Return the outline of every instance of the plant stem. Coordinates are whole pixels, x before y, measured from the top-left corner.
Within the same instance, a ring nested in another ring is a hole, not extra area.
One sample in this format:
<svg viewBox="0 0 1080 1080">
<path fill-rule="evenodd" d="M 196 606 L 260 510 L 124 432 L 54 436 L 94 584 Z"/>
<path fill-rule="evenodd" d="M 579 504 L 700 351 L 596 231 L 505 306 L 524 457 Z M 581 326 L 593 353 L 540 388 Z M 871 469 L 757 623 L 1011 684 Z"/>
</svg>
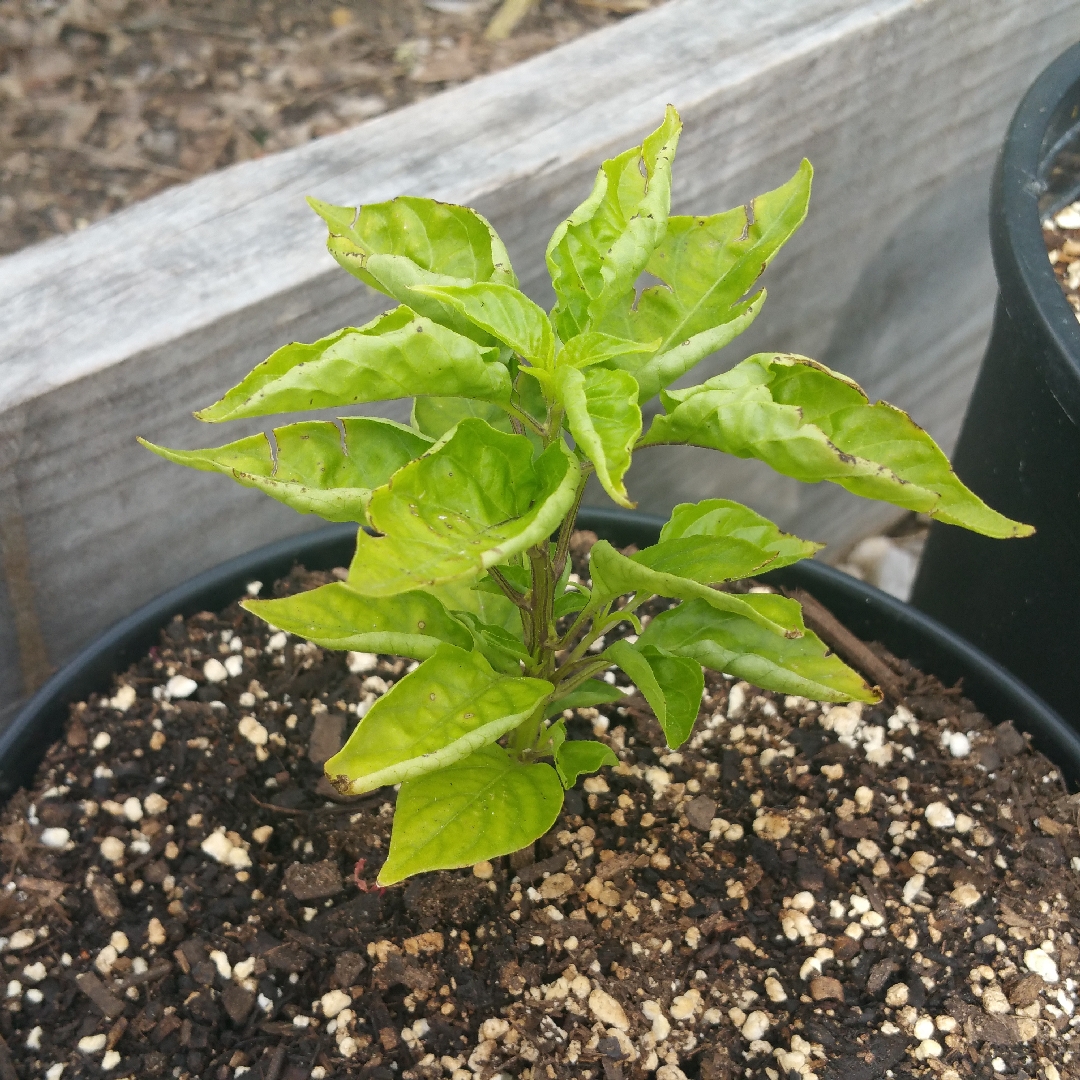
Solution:
<svg viewBox="0 0 1080 1080">
<path fill-rule="evenodd" d="M 496 567 L 490 567 L 489 573 L 509 600 L 523 611 L 529 611 L 530 607 L 527 598 L 516 589 Z"/>
</svg>

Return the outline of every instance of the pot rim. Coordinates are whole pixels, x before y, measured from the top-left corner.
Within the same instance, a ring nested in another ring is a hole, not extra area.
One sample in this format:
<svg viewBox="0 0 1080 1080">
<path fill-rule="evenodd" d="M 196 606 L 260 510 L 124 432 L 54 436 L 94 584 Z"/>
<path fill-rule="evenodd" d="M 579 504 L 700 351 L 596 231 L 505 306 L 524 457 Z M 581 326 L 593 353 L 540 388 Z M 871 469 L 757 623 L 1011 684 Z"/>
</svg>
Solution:
<svg viewBox="0 0 1080 1080">
<path fill-rule="evenodd" d="M 357 526 L 339 523 L 288 537 L 227 561 L 184 582 L 137 609 L 92 641 L 39 689 L 0 734 L 0 802 L 17 790 L 64 728 L 70 704 L 108 688 L 111 677 L 157 642 L 159 633 L 175 615 L 222 608 L 242 596 L 249 581 L 285 576 L 297 562 L 325 569 L 347 561 Z M 1080 786 L 1080 735 L 1027 686 L 989 656 L 940 623 L 907 604 L 822 562 L 807 560 L 761 576 L 773 584 L 805 587 L 856 634 L 881 641 L 887 648 L 948 683 L 965 678 L 965 693 L 994 720 L 1014 720 L 1063 772 L 1073 787 Z M 601 532 L 618 544 L 655 542 L 666 518 L 617 508 L 582 507 L 577 527 Z"/>
<path fill-rule="evenodd" d="M 1046 146 L 1048 130 L 1072 91 L 1080 105 L 1080 42 L 1066 50 L 1041 73 L 1020 102 L 1007 131 L 994 173 L 991 198 L 991 237 L 993 258 L 1000 289 L 1000 302 L 1011 310 L 1017 295 L 1027 303 L 1026 317 L 1033 318 L 1053 345 L 1053 351 L 1038 354 L 1047 367 L 1041 374 L 1072 423 L 1080 426 L 1080 323 L 1060 288 L 1046 253 L 1038 200 L 1045 191 L 1045 182 L 1040 179 L 1040 166 L 1051 147 Z"/>
</svg>

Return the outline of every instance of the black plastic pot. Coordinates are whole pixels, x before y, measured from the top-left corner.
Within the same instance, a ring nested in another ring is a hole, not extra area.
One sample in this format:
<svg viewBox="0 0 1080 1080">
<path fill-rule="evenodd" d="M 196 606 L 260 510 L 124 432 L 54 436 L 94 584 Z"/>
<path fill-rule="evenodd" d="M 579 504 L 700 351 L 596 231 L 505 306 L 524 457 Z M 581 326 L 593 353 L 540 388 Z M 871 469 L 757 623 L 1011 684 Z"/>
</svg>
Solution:
<svg viewBox="0 0 1080 1080">
<path fill-rule="evenodd" d="M 296 562 L 314 570 L 349 564 L 355 541 L 355 526 L 339 525 L 280 541 L 225 563 L 168 592 L 114 626 L 47 682 L 0 736 L 0 800 L 30 780 L 47 747 L 61 735 L 70 704 L 111 686 L 111 677 L 159 642 L 159 633 L 174 615 L 221 609 L 244 594 L 246 584 L 252 580 L 271 581 L 288 573 Z M 812 593 L 855 633 L 868 640 L 878 640 L 895 653 L 951 685 L 962 677 L 966 694 L 995 721 L 1013 720 L 1021 730 L 1031 731 L 1036 745 L 1056 763 L 1073 787 L 1080 786 L 1080 736 L 1026 686 L 984 654 L 934 620 L 878 590 L 818 562 L 803 562 L 765 576 L 776 584 L 802 587 Z M 655 544 L 663 519 L 623 511 L 585 508 L 578 522 L 619 546 Z"/>
<path fill-rule="evenodd" d="M 1019 106 L 1006 136 L 992 186 L 991 239 L 999 292 L 992 335 L 956 447 L 953 463 L 960 477 L 998 510 L 1038 528 L 1034 538 L 1009 541 L 988 540 L 957 528 L 935 524 L 931 529 L 911 603 L 954 629 L 1018 675 L 1080 729 L 1080 622 L 1080 324 L 1060 289 L 1047 258 L 1040 219 L 1080 195 L 1077 185 L 1057 177 L 1054 162 L 1080 145 L 1080 53 L 1079 44 L 1061 55 L 1037 80 Z"/>
</svg>

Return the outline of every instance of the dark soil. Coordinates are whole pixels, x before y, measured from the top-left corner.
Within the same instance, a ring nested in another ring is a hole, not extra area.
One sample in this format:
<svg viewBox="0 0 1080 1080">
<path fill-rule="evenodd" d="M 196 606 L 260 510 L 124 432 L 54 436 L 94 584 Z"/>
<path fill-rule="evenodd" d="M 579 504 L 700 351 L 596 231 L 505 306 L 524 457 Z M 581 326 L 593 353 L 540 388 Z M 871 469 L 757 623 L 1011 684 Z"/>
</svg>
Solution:
<svg viewBox="0 0 1080 1080">
<path fill-rule="evenodd" d="M 487 39 L 501 0 L 219 0 L 215 4 L 183 0 L 0 0 L 0 255 L 56 234 L 71 232 L 173 184 L 326 135 L 480 75 L 501 69 L 663 0 L 535 0 L 503 40 Z"/>
<path fill-rule="evenodd" d="M 157 649 L 119 678 L 114 693 L 74 707 L 65 740 L 50 748 L 32 790 L 16 795 L 0 817 L 0 928 L 6 999 L 0 1006 L 0 1080 L 117 1077 L 415 1080 L 530 1079 L 871 1080 L 875 1078 L 1080 1077 L 1072 1050 L 1078 955 L 1078 799 L 1010 723 L 995 728 L 960 694 L 876 649 L 905 698 L 904 705 L 822 707 L 709 675 L 697 731 L 680 754 L 663 751 L 658 725 L 640 697 L 572 716 L 570 727 L 608 740 L 622 764 L 569 793 L 558 825 L 530 850 L 467 870 L 426 875 L 384 892 L 371 886 L 387 848 L 394 798 L 388 789 L 343 806 L 321 778 L 320 762 L 337 748 L 360 711 L 407 669 L 403 659 L 333 654 L 270 630 L 237 607 L 170 623 Z M 296 570 L 277 595 L 328 579 Z"/>
</svg>

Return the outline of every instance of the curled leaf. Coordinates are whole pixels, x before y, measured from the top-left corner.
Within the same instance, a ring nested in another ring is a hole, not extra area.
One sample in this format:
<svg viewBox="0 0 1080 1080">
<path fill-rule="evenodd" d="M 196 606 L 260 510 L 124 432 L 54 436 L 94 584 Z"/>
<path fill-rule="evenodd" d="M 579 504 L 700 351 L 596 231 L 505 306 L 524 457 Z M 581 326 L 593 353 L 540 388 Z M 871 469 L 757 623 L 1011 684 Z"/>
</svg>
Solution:
<svg viewBox="0 0 1080 1080">
<path fill-rule="evenodd" d="M 217 448 L 185 451 L 159 447 L 140 438 L 142 444 L 165 459 L 204 471 L 213 471 L 228 475 L 244 486 L 258 489 L 301 513 L 315 513 L 329 521 L 364 523 L 372 490 L 386 483 L 397 470 L 430 448 L 433 440 L 393 421 L 376 418 L 345 418 L 339 426 L 327 421 L 302 422 L 275 429 L 276 455 L 266 434 L 255 435 Z"/>
<path fill-rule="evenodd" d="M 759 458 L 780 472 L 805 482 L 831 481 L 860 496 L 875 498 L 998 538 L 1030 535 L 1032 528 L 995 512 L 960 482 L 936 443 L 902 411 L 882 401 L 871 405 L 862 389 L 852 381 L 805 357 L 776 353 L 754 355 L 727 372 L 695 387 L 662 395 L 668 415 L 657 416 L 640 445 L 676 442 L 709 447 L 738 456 Z"/>
</svg>

